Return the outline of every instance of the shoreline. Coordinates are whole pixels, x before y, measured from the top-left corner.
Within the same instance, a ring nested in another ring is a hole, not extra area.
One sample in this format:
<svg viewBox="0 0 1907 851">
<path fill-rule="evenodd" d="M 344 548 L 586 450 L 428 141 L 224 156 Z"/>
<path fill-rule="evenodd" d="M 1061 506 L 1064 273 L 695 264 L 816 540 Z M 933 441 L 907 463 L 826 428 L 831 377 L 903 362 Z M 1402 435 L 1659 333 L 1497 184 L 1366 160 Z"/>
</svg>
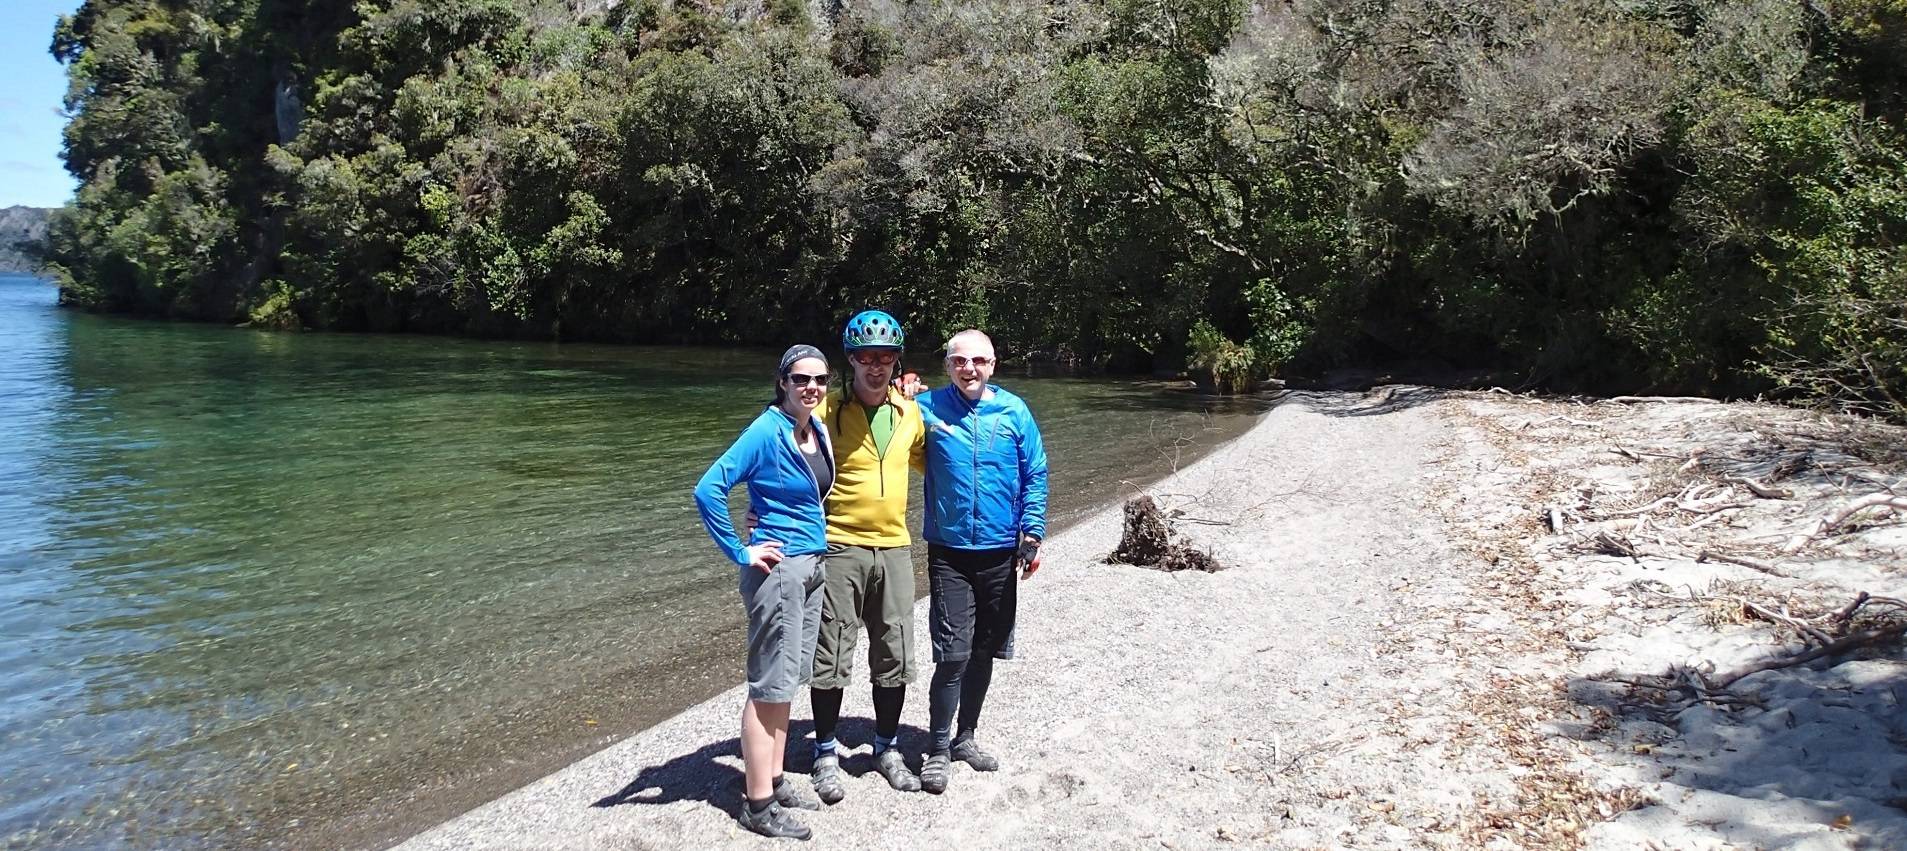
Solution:
<svg viewBox="0 0 1907 851">
<path fill-rule="evenodd" d="M 1907 527 L 1884 516 L 1819 543 L 1788 571 L 1813 570 L 1806 584 L 1780 586 L 1747 566 L 1596 554 L 1587 535 L 1542 534 L 1542 523 L 1573 477 L 1602 482 L 1576 513 L 1620 516 L 1630 496 L 1652 498 L 1665 468 L 1613 456 L 1610 441 L 1643 458 L 1744 441 L 1806 424 L 1812 414 L 1764 405 L 1623 406 L 1390 386 L 1367 393 L 1296 393 L 1244 435 L 1144 490 L 1181 515 L 1177 532 L 1230 568 L 1214 574 L 1172 574 L 1102 562 L 1118 539 L 1122 512 L 1110 506 L 1048 541 L 1045 569 L 1023 589 L 1019 659 L 999 666 L 980 731 L 1003 770 L 981 775 L 957 763 L 946 795 L 892 793 L 871 769 L 866 688 L 850 686 L 842 729 L 849 798 L 824 812 L 800 814 L 826 847 L 883 848 L 931 842 L 955 847 L 1168 848 L 1634 848 L 1647 841 L 1702 848 L 1755 844 L 1802 848 L 1890 847 L 1907 840 L 1907 787 L 1906 739 L 1898 703 L 1907 693 L 1907 668 L 1888 647 L 1747 678 L 1733 702 L 1673 701 L 1620 687 L 1669 663 L 1735 666 L 1794 648 L 1777 626 L 1705 600 L 1701 594 L 1782 593 L 1800 617 L 1854 587 L 1897 585 Z M 405 841 L 398 849 L 773 847 L 734 824 L 735 724 L 743 690 L 733 685 L 714 698 Z M 1749 500 L 1717 511 L 1705 534 L 1778 540 L 1834 497 L 1825 478 L 1794 503 Z M 915 765 L 925 736 L 925 693 L 911 688 L 901 746 Z M 798 785 L 808 771 L 806 706 L 797 698 L 786 769 Z M 1666 581 L 1692 585 L 1686 602 L 1646 592 Z"/>
<path fill-rule="evenodd" d="M 563 713 L 600 731 L 586 738 L 543 726 L 526 733 L 508 719 L 497 719 L 479 729 L 474 749 L 489 754 L 476 781 L 469 772 L 450 775 L 426 766 L 399 783 L 368 781 L 362 790 L 344 789 L 325 798 L 332 803 L 328 810 L 290 808 L 290 831 L 275 837 L 263 829 L 248 832 L 243 841 L 281 847 L 383 848 L 401 844 L 463 814 L 586 759 L 629 738 L 642 735 L 686 711 L 735 690 L 740 678 L 742 621 L 731 605 L 723 602 L 718 611 L 735 615 L 731 630 L 714 632 L 666 664 L 611 673 L 612 687 L 597 683 L 545 701 L 574 710 Z M 1256 429 L 1267 413 L 1257 413 L 1248 426 L 1232 430 L 1206 425 L 1206 433 L 1221 432 L 1220 441 L 1176 450 L 1134 464 L 1140 472 L 1127 475 L 1141 485 L 1171 476 L 1183 450 L 1197 462 Z M 1117 513 L 1121 497 L 1101 494 L 1081 506 L 1057 509 L 1049 519 L 1056 536 L 1107 512 Z M 923 612 L 927 596 L 924 546 L 916 546 L 917 612 Z M 527 736 L 540 744 L 530 748 L 486 745 L 480 739 Z M 666 700 L 655 697 L 661 691 L 648 686 L 658 681 L 672 684 Z M 1131 487 L 1133 481 L 1120 481 L 1118 487 Z M 843 731 L 852 728 L 845 717 Z"/>
<path fill-rule="evenodd" d="M 1234 567 L 1217 574 L 1185 575 L 1099 563 L 1117 541 L 1123 511 L 1111 505 L 1048 541 L 1045 570 L 1023 587 L 1020 658 L 999 666 L 981 732 L 1005 767 L 984 776 L 958 765 L 946 796 L 894 793 L 868 771 L 870 733 L 865 688 L 850 685 L 842 732 L 850 796 L 825 813 L 805 814 L 822 842 L 845 847 L 890 847 L 935 836 L 958 845 L 1100 847 L 1116 837 L 1144 834 L 1175 844 L 1212 842 L 1215 820 L 1228 837 L 1266 837 L 1285 826 L 1252 806 L 1276 762 L 1354 746 L 1341 710 L 1356 694 L 1397 677 L 1397 666 L 1371 652 L 1381 642 L 1386 568 L 1402 561 L 1448 574 L 1448 543 L 1422 534 L 1430 523 L 1406 498 L 1431 454 L 1429 429 L 1411 429 L 1395 418 L 1362 417 L 1360 397 L 1344 393 L 1276 407 L 1247 433 L 1146 489 L 1221 533 L 1191 539 Z M 683 848 L 755 844 L 728 815 L 738 770 L 733 723 L 743 695 L 739 685 L 653 727 L 408 840 L 398 848 Z M 1276 600 L 1285 587 L 1302 587 L 1311 603 L 1281 613 L 1304 628 L 1269 622 L 1240 599 Z M 1379 536 L 1353 522 L 1369 500 L 1424 520 Z M 916 765 L 926 726 L 924 691 L 914 688 L 903 718 L 902 746 Z M 1318 838 L 1359 827 L 1341 802 L 1319 791 Z M 798 698 L 788 760 L 792 780 L 806 783 L 806 710 Z M 1279 736 L 1251 722 L 1267 711 L 1292 715 L 1291 732 Z M 1276 527 L 1290 531 L 1273 553 L 1253 552 L 1251 541 Z M 1145 801 L 1108 825 L 1098 803 Z M 1365 463 L 1365 476 L 1338 476 L 1329 462 L 1350 457 Z M 1297 486 L 1271 494 L 1258 481 L 1268 467 Z M 1432 786 L 1427 766 L 1396 776 L 1400 786 Z M 1103 694 L 1101 712 L 1081 712 L 1081 695 Z M 1298 432 L 1317 447 L 1282 446 L 1286 432 Z M 925 604 L 916 604 L 917 628 L 924 634 Z M 1107 753 L 1108 741 L 1143 753 Z M 1356 576 L 1332 576 L 1353 563 Z M 1403 411 L 1413 424 L 1428 414 Z M 1402 453 L 1407 464 L 1384 463 Z"/>
</svg>

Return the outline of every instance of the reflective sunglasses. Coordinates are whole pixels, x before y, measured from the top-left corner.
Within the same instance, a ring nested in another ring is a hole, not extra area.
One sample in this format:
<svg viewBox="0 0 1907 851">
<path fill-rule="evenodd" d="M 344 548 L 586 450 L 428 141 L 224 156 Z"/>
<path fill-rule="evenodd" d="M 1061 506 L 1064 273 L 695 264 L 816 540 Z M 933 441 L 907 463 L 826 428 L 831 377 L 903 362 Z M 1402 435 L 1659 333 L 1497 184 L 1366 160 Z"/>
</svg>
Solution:
<svg viewBox="0 0 1907 851">
<path fill-rule="evenodd" d="M 819 374 L 789 373 L 786 378 L 792 386 L 799 387 L 810 385 L 825 387 L 830 379 L 827 373 Z"/>
<path fill-rule="evenodd" d="M 872 366 L 876 365 L 885 366 L 892 365 L 898 358 L 897 353 L 886 351 L 880 352 L 858 352 L 851 356 L 855 363 L 865 366 Z"/>
<path fill-rule="evenodd" d="M 956 368 L 967 367 L 970 363 L 973 367 L 980 368 L 987 367 L 995 362 L 995 358 L 988 356 L 976 356 L 970 357 L 959 355 L 949 355 L 946 359 L 948 364 Z"/>
</svg>

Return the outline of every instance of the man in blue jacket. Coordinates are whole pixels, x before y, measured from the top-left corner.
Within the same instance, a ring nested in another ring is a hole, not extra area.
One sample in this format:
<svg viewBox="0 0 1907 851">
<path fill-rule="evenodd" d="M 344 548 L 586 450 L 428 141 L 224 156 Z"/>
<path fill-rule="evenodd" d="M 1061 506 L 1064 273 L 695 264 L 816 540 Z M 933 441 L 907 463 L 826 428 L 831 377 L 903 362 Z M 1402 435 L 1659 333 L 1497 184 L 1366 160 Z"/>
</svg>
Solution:
<svg viewBox="0 0 1907 851">
<path fill-rule="evenodd" d="M 954 758 L 980 771 L 997 771 L 999 761 L 981 749 L 974 737 L 996 658 L 1011 658 L 1018 580 L 1032 576 L 1044 534 L 1047 499 L 1047 461 L 1039 431 L 1029 408 L 1018 396 L 989 383 L 997 362 L 991 340 L 979 330 L 966 330 L 949 339 L 946 362 L 950 383 L 918 398 L 928 430 L 925 480 L 925 538 L 929 541 L 930 620 L 935 668 L 929 696 L 933 748 L 922 765 L 921 789 L 934 793 L 945 792 Z M 959 719 L 959 735 L 951 734 L 956 711 Z"/>
</svg>

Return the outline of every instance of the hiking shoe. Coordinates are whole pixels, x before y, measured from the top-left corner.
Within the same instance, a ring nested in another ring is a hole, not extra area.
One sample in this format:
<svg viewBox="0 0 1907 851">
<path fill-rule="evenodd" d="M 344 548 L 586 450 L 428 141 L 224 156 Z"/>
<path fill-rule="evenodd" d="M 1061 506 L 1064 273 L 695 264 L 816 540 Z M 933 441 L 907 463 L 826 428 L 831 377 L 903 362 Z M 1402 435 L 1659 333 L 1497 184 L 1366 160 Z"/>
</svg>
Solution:
<svg viewBox="0 0 1907 851">
<path fill-rule="evenodd" d="M 928 793 L 937 794 L 943 793 L 947 787 L 951 771 L 951 759 L 949 754 L 944 752 L 930 755 L 925 759 L 919 778 L 920 788 Z"/>
<path fill-rule="evenodd" d="M 748 830 L 760 835 L 773 838 L 788 838 L 807 841 L 812 835 L 811 829 L 793 818 L 779 803 L 770 803 L 767 808 L 758 812 L 754 811 L 750 803 L 744 798 L 738 818 L 741 825 Z"/>
<path fill-rule="evenodd" d="M 875 757 L 876 770 L 884 777 L 893 789 L 904 792 L 919 791 L 922 787 L 920 779 L 908 768 L 900 751 L 890 747 Z"/>
<path fill-rule="evenodd" d="M 842 783 L 838 756 L 831 754 L 814 759 L 811 776 L 813 789 L 823 804 L 834 805 L 845 798 L 845 789 Z"/>
<path fill-rule="evenodd" d="M 777 777 L 773 789 L 773 793 L 777 804 L 782 807 L 791 809 L 820 810 L 822 807 L 820 803 L 799 793 L 791 782 L 783 776 Z"/>
<path fill-rule="evenodd" d="M 1000 764 L 996 758 L 980 749 L 973 737 L 966 737 L 954 740 L 951 751 L 951 757 L 967 763 L 976 771 L 989 772 L 998 770 Z"/>
</svg>

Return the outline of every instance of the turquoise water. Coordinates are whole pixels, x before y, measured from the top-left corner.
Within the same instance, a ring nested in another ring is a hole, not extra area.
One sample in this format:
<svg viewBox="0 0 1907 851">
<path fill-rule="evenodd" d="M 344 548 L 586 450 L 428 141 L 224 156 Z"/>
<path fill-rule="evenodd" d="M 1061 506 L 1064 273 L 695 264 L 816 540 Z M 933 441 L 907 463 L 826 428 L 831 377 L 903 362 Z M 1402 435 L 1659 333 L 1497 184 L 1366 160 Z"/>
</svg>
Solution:
<svg viewBox="0 0 1907 851">
<path fill-rule="evenodd" d="M 7 847 L 172 847 L 381 841 L 453 813 L 739 681 L 740 634 L 732 573 L 705 538 L 687 496 L 693 481 L 766 399 L 773 352 L 499 343 L 415 337 L 285 334 L 74 315 L 56 308 L 53 287 L 32 279 L 0 277 L 0 766 L 0 838 Z M 1002 375 L 999 381 L 1027 397 L 1042 420 L 1054 466 L 1054 519 L 1061 524 L 1118 495 L 1120 479 L 1145 480 L 1250 425 L 1256 410 L 1206 411 L 1205 402 L 1140 384 Z"/>
</svg>

